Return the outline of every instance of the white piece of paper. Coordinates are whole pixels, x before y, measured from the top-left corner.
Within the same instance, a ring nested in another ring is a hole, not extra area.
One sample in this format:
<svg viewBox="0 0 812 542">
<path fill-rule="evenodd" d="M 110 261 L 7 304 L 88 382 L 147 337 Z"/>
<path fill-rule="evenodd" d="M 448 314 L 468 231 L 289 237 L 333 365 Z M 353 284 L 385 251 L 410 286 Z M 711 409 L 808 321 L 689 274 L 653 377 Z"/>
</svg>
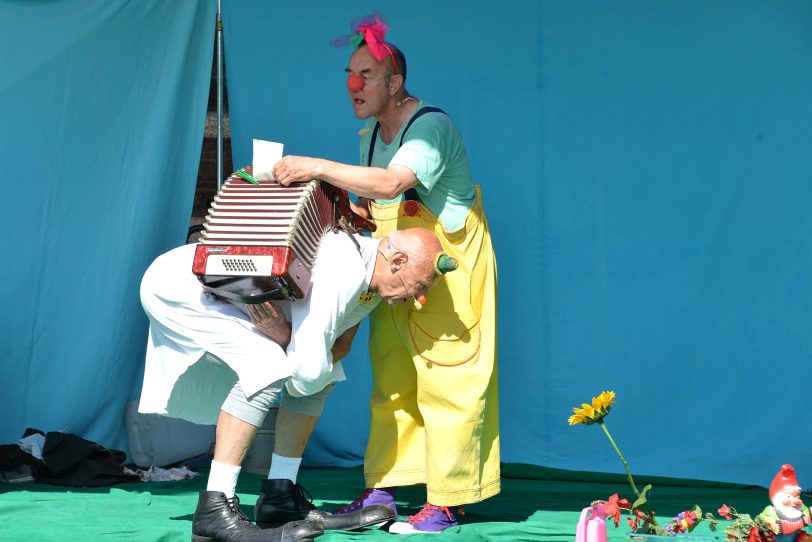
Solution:
<svg viewBox="0 0 812 542">
<path fill-rule="evenodd" d="M 284 146 L 282 143 L 268 141 L 257 139 L 253 139 L 253 171 L 252 175 L 257 180 L 274 180 L 272 171 L 276 163 L 282 158 Z"/>
</svg>

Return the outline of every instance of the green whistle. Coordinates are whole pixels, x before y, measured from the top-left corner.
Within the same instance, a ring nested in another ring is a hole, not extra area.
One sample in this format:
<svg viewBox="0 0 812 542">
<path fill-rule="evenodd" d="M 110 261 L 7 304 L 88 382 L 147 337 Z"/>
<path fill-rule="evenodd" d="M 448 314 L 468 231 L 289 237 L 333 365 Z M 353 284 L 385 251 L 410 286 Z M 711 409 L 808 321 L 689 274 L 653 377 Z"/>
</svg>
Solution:
<svg viewBox="0 0 812 542">
<path fill-rule="evenodd" d="M 245 171 L 244 168 L 242 168 L 236 171 L 237 175 L 238 175 L 249 182 L 256 185 L 259 185 L 259 182 L 255 180 L 252 176 Z"/>
</svg>

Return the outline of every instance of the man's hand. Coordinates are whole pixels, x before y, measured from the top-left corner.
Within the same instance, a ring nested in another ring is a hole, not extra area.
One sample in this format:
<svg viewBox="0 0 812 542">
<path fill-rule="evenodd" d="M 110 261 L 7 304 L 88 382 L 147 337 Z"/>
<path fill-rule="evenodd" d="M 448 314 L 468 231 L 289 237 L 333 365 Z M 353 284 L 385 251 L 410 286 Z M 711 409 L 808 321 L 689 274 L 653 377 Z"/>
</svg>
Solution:
<svg viewBox="0 0 812 542">
<path fill-rule="evenodd" d="M 290 155 L 288 155 L 279 160 L 275 165 L 272 172 L 274 178 L 283 186 L 287 186 L 294 182 L 309 181 L 318 177 L 316 167 L 318 160 L 314 158 Z"/>
<path fill-rule="evenodd" d="M 369 198 L 359 197 L 356 202 L 350 201 L 351 210 L 356 214 L 367 220 L 371 220 L 371 214 L 369 209 L 371 200 Z"/>
<path fill-rule="evenodd" d="M 339 361 L 349 353 L 351 345 L 361 323 L 359 323 L 345 331 L 335 342 L 331 350 L 333 357 L 333 363 Z"/>
<path fill-rule="evenodd" d="M 286 319 L 284 313 L 281 309 L 271 302 L 265 302 L 257 304 L 248 304 L 247 308 L 251 319 L 258 331 L 259 331 L 281 346 L 285 351 L 291 339 L 291 325 Z"/>
</svg>

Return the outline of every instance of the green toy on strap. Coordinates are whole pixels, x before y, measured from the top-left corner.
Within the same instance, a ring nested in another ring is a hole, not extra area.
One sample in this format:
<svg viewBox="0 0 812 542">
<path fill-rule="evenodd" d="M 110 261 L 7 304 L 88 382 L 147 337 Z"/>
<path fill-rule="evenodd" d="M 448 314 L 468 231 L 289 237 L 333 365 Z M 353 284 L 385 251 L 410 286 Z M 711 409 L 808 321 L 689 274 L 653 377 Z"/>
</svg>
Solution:
<svg viewBox="0 0 812 542">
<path fill-rule="evenodd" d="M 448 272 L 456 270 L 458 267 L 458 263 L 456 259 L 442 252 L 437 254 L 435 258 L 434 265 L 435 272 L 440 275 L 443 275 Z"/>
</svg>

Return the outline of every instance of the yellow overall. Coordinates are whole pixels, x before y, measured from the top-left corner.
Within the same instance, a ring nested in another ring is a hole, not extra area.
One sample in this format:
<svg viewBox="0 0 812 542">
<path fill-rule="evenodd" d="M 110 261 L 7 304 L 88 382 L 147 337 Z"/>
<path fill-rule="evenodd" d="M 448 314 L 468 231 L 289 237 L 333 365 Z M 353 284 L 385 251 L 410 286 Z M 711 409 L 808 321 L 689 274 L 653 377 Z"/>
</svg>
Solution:
<svg viewBox="0 0 812 542">
<path fill-rule="evenodd" d="M 373 379 L 370 435 L 365 458 L 366 487 L 382 487 L 427 484 L 427 501 L 438 506 L 452 506 L 481 501 L 498 493 L 500 489 L 500 470 L 496 344 L 496 304 L 497 270 L 487 222 L 482 207 L 480 190 L 477 186 L 476 196 L 467 215 L 464 227 L 449 235 L 437 218 L 425 205 L 413 201 L 385 204 L 371 203 L 371 212 L 377 226 L 376 237 L 384 237 L 394 230 L 421 227 L 435 232 L 447 253 L 457 259 L 460 268 L 445 275 L 428 291 L 427 302 L 419 312 L 408 302 L 392 308 L 382 303 L 371 315 L 370 348 Z"/>
</svg>

